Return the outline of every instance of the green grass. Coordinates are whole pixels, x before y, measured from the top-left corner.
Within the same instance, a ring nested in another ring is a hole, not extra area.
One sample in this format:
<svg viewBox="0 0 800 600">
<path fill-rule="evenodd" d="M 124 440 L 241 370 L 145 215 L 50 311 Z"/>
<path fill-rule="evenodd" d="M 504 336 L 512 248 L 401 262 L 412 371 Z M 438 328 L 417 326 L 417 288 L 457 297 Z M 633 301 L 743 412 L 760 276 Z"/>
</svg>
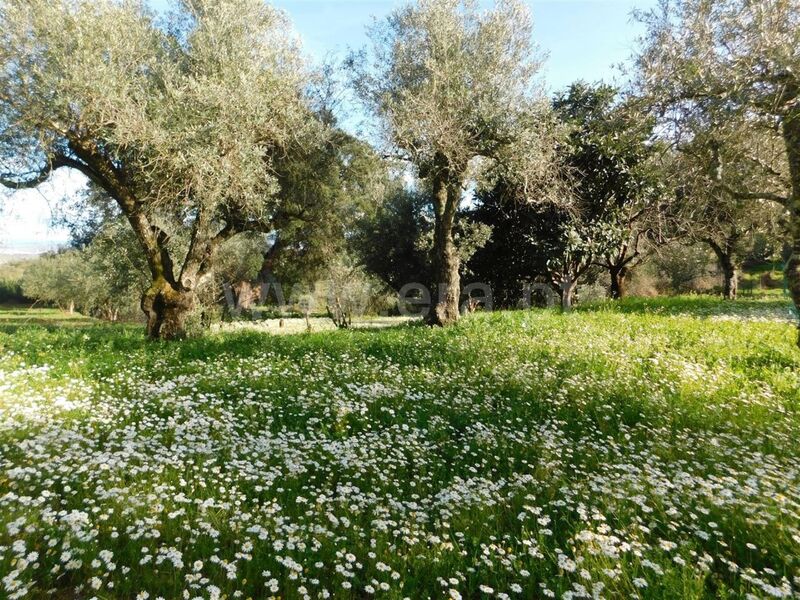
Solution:
<svg viewBox="0 0 800 600">
<path fill-rule="evenodd" d="M 786 287 L 783 265 L 780 261 L 758 265 L 749 266 L 741 273 L 739 283 L 739 291 L 741 295 L 746 297 L 756 295 L 762 296 L 766 295 L 779 296 L 784 294 Z M 766 276 L 766 279 L 761 279 Z"/>
<path fill-rule="evenodd" d="M 74 328 L 0 321 L 0 587 L 7 598 L 108 598 L 311 598 L 546 597 L 739 598 L 798 595 L 800 580 L 800 359 L 791 312 L 783 298 L 772 297 L 729 303 L 698 297 L 592 304 L 570 314 L 537 311 L 475 315 L 444 331 L 409 325 L 386 330 L 342 331 L 281 337 L 243 332 L 167 344 L 145 343 L 140 328 L 83 323 Z"/>
</svg>

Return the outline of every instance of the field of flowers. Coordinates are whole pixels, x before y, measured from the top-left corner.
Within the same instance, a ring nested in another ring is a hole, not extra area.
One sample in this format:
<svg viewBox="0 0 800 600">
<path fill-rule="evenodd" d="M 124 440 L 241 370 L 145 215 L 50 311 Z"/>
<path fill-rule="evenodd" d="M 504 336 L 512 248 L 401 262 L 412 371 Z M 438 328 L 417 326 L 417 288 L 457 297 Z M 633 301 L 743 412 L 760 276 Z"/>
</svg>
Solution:
<svg viewBox="0 0 800 600">
<path fill-rule="evenodd" d="M 379 331 L 334 332 L 280 337 L 250 332 L 220 335 L 169 345 L 145 343 L 138 327 L 0 325 L 0 597 L 74 599 L 454 598 L 800 598 L 800 360 L 786 303 L 778 299 L 724 305 L 716 300 L 683 298 L 599 305 L 569 314 L 543 311 L 475 315 L 446 331 L 410 325 Z"/>
</svg>

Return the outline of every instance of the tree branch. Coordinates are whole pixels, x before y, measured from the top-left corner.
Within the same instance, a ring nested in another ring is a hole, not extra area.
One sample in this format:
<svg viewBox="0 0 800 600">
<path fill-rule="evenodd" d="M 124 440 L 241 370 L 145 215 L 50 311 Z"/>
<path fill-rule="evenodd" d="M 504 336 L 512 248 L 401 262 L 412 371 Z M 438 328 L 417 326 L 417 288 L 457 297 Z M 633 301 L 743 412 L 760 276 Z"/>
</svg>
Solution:
<svg viewBox="0 0 800 600">
<path fill-rule="evenodd" d="M 735 198 L 741 200 L 766 200 L 773 201 L 784 206 L 787 206 L 789 201 L 789 197 L 770 192 L 743 192 L 736 190 L 725 184 L 720 184 L 720 187 L 726 192 Z"/>
<path fill-rule="evenodd" d="M 13 190 L 19 190 L 36 188 L 41 184 L 48 180 L 52 173 L 60 167 L 72 167 L 71 159 L 57 154 L 43 169 L 37 172 L 30 172 L 17 175 L 11 174 L 0 174 L 0 185 Z"/>
</svg>

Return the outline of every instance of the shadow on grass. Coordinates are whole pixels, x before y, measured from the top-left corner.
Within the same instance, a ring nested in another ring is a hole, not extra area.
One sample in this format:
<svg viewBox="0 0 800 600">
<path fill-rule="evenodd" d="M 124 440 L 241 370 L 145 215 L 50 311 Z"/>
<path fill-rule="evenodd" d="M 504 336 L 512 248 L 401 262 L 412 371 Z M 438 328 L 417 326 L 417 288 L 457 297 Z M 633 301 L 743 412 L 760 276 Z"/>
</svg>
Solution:
<svg viewBox="0 0 800 600">
<path fill-rule="evenodd" d="M 537 352 L 535 343 L 521 347 L 505 344 L 505 335 L 519 335 L 520 321 L 528 311 L 501 312 L 477 315 L 464 319 L 457 325 L 446 329 L 430 328 L 418 322 L 377 329 L 340 330 L 288 335 L 276 335 L 255 331 L 242 331 L 211 334 L 178 342 L 154 342 L 145 339 L 143 326 L 139 324 L 113 325 L 90 319 L 72 319 L 54 314 L 22 320 L 8 317 L 0 310 L 0 350 L 13 350 L 32 364 L 69 362 L 72 358 L 80 358 L 88 377 L 102 376 L 119 369 L 121 364 L 136 364 L 147 368 L 157 362 L 176 365 L 190 361 L 205 361 L 223 356 L 247 357 L 268 352 L 289 360 L 298 361 L 311 354 L 323 354 L 342 361 L 350 361 L 365 357 L 391 362 L 401 368 L 425 367 L 444 370 L 470 363 L 477 370 L 491 371 L 494 364 L 509 354 L 523 353 L 516 358 L 530 359 Z M 649 315 L 683 315 L 700 319 L 726 314 L 727 304 L 715 298 L 698 296 L 653 299 L 631 298 L 620 301 L 586 304 L 575 313 L 608 313 Z M 734 362 L 753 367 L 793 362 L 795 357 L 776 350 L 766 357 L 753 356 L 751 352 L 742 352 Z M 734 303 L 739 311 L 789 309 L 785 301 L 741 300 Z M 547 329 L 547 335 L 565 335 L 571 321 L 554 314 L 555 319 Z M 550 356 L 547 362 L 559 362 L 559 356 Z"/>
<path fill-rule="evenodd" d="M 18 310 L 0 309 L 0 352 L 11 350 L 31 364 L 65 365 L 74 359 L 81 359 L 85 376 L 103 376 L 118 369 L 121 362 L 147 367 L 157 362 L 175 364 L 195 360 L 203 361 L 223 355 L 245 357 L 269 351 L 286 358 L 297 360 L 311 353 L 323 353 L 336 357 L 366 355 L 383 358 L 414 357 L 417 353 L 403 346 L 412 345 L 418 335 L 411 332 L 424 330 L 426 338 L 432 331 L 420 324 L 404 322 L 396 326 L 278 335 L 257 331 L 242 331 L 213 333 L 176 342 L 153 341 L 145 339 L 143 324 L 114 324 L 79 316 L 72 316 L 48 309 Z M 425 345 L 439 345 L 442 357 L 447 354 L 447 344 L 438 341 L 434 335 Z"/>
</svg>

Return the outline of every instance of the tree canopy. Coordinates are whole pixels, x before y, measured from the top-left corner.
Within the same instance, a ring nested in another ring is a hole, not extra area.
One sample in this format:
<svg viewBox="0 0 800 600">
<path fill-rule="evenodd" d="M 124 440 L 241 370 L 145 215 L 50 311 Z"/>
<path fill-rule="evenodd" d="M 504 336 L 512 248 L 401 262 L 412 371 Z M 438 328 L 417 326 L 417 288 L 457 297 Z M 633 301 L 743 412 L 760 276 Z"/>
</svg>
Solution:
<svg viewBox="0 0 800 600">
<path fill-rule="evenodd" d="M 261 0 L 172 0 L 169 12 L 153 12 L 144 0 L 0 0 L 0 183 L 11 189 L 35 188 L 59 168 L 79 170 L 92 184 L 83 218 L 62 217 L 83 257 L 96 257 L 84 280 L 96 299 L 105 297 L 101 264 L 138 281 L 115 257 L 135 256 L 148 282 L 140 300 L 150 338 L 181 338 L 188 315 L 211 298 L 219 302 L 221 283 L 235 284 L 253 302 L 255 285 L 278 273 L 285 283 L 311 287 L 325 272 L 375 274 L 396 289 L 417 279 L 434 287 L 429 324 L 446 325 L 458 320 L 464 278 L 474 266 L 501 286 L 504 304 L 524 280 L 546 279 L 560 291 L 567 307 L 579 278 L 607 270 L 612 298 L 623 295 L 627 274 L 656 248 L 678 236 L 713 247 L 726 274 L 729 296 L 743 235 L 770 234 L 785 216 L 794 248 L 785 272 L 796 305 L 800 308 L 800 8 L 796 1 L 668 0 L 637 16 L 646 26 L 628 96 L 608 85 L 577 82 L 548 102 L 540 78 L 542 55 L 534 42 L 531 14 L 523 0 L 497 0 L 488 8 L 477 0 L 410 0 L 370 28 L 371 46 L 345 61 L 352 89 L 376 119 L 378 148 L 337 124 L 337 70 L 307 65 L 286 15 Z M 65 264 L 79 264 L 74 253 L 57 258 Z"/>
<path fill-rule="evenodd" d="M 577 82 L 553 98 L 553 109 L 568 134 L 558 148 L 559 160 L 568 170 L 565 176 L 571 200 L 568 204 L 541 202 L 549 194 L 547 189 L 522 190 L 514 180 L 500 180 L 493 188 L 479 191 L 473 218 L 493 227 L 492 240 L 473 260 L 482 277 L 494 281 L 506 306 L 519 296 L 522 282 L 545 279 L 561 293 L 565 306 L 569 306 L 577 283 L 593 268 L 602 267 L 610 272 L 612 297 L 621 296 L 626 274 L 645 257 L 648 247 L 661 242 L 660 222 L 663 205 L 664 186 L 659 176 L 658 145 L 651 143 L 653 120 L 641 116 L 622 103 L 617 90 L 610 86 Z"/>
</svg>

